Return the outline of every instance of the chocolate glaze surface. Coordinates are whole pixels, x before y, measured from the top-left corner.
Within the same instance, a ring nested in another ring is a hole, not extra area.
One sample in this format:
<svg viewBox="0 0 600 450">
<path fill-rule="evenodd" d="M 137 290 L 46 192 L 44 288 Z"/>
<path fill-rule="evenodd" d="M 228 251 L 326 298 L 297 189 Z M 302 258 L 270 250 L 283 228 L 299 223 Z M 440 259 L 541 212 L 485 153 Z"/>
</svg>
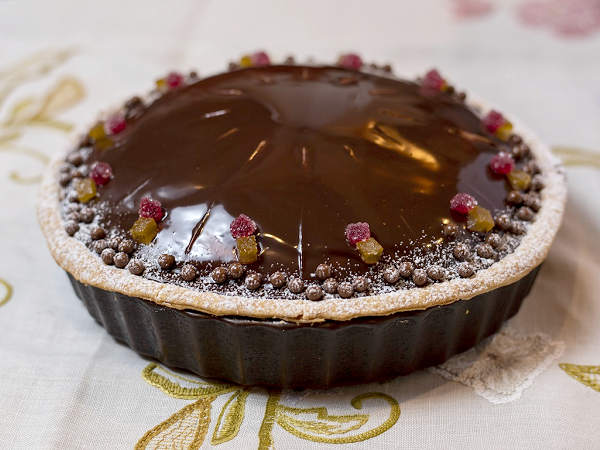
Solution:
<svg viewBox="0 0 600 450">
<path fill-rule="evenodd" d="M 340 276 L 368 271 L 355 249 L 347 244 L 344 233 L 347 223 L 369 222 L 372 235 L 383 245 L 385 255 L 404 256 L 418 246 L 438 240 L 438 245 L 445 246 L 441 231 L 443 221 L 450 218 L 449 200 L 459 191 L 476 196 L 480 205 L 492 211 L 503 209 L 508 190 L 504 179 L 492 175 L 487 167 L 493 156 L 508 146 L 486 132 L 474 111 L 446 93 L 425 90 L 415 84 L 381 76 L 332 67 L 272 66 L 240 70 L 215 76 L 165 94 L 129 123 L 127 129 L 115 137 L 113 148 L 93 150 L 90 160 L 106 161 L 113 167 L 114 179 L 99 188 L 100 200 L 109 205 L 103 219 L 107 228 L 127 231 L 137 219 L 140 199 L 145 195 L 160 201 L 167 213 L 154 244 L 181 259 L 197 260 L 199 267 L 234 261 L 234 241 L 229 232 L 229 223 L 242 212 L 257 222 L 261 256 L 250 268 L 266 273 L 281 270 L 308 278 L 320 263 L 331 262 Z"/>
</svg>

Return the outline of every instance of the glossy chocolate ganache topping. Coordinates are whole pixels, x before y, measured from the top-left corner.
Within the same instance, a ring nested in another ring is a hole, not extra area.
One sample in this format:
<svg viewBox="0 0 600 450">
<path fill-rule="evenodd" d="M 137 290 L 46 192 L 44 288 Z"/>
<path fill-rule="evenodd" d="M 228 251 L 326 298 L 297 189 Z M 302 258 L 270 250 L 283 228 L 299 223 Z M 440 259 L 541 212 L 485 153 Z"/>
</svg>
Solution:
<svg viewBox="0 0 600 450">
<path fill-rule="evenodd" d="M 537 205 L 523 206 L 523 197 L 536 195 L 529 185 L 515 186 L 504 170 L 490 170 L 502 154 L 526 177 L 535 176 L 535 165 L 518 136 L 499 137 L 452 89 L 439 89 L 400 80 L 380 71 L 360 71 L 343 68 L 285 65 L 243 68 L 201 80 L 186 80 L 161 92 L 145 104 L 137 100 L 127 105 L 122 121 L 101 124 L 109 136 L 91 133 L 75 152 L 81 159 L 80 174 L 63 181 L 66 192 L 63 214 L 87 212 L 95 217 L 89 226 L 71 232 L 101 254 L 105 263 L 114 263 L 149 278 L 223 292 L 244 288 L 254 291 L 252 295 L 286 296 L 294 294 L 311 296 L 304 288 L 317 281 L 316 287 L 337 296 L 339 284 L 364 294 L 422 285 L 472 273 L 487 266 L 514 249 L 530 218 L 519 210 Z M 161 203 L 156 235 L 149 245 L 137 243 L 130 249 L 119 248 L 133 238 L 129 233 L 139 217 L 140 203 L 145 196 Z M 229 225 L 242 213 L 256 224 L 257 261 L 241 266 L 233 264 L 240 258 Z M 345 234 L 348 224 L 367 223 L 372 237 L 384 250 L 377 264 L 366 264 Z M 96 186 L 96 195 L 77 210 L 81 179 L 98 160 L 110 168 L 109 180 Z M 458 193 L 469 194 L 481 210 L 497 219 L 482 230 L 473 226 L 471 217 L 452 209 L 451 202 Z M 312 292 L 312 297 L 321 298 L 323 291 Z M 125 254 L 128 261 L 114 259 Z"/>
</svg>

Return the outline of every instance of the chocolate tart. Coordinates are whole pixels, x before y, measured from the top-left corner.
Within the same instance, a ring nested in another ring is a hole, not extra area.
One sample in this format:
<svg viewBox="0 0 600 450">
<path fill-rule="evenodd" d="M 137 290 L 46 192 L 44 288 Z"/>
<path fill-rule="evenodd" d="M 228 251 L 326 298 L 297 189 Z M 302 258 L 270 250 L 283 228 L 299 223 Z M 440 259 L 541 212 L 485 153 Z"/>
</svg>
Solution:
<svg viewBox="0 0 600 450">
<path fill-rule="evenodd" d="M 417 82 L 404 81 L 377 67 L 366 68 L 355 59 L 341 59 L 337 66 L 271 65 L 260 59 L 204 79 L 170 73 L 148 96 L 132 99 L 88 128 L 68 154 L 55 160 L 43 181 L 37 214 L 55 260 L 67 271 L 76 292 L 96 320 L 138 352 L 198 374 L 242 384 L 287 387 L 324 387 L 384 380 L 442 362 L 497 331 L 505 320 L 515 314 L 526 296 L 560 226 L 566 194 L 563 169 L 540 140 L 513 119 L 508 120 L 481 101 L 466 99 L 433 71 Z M 244 238 L 254 256 L 246 261 Z"/>
</svg>

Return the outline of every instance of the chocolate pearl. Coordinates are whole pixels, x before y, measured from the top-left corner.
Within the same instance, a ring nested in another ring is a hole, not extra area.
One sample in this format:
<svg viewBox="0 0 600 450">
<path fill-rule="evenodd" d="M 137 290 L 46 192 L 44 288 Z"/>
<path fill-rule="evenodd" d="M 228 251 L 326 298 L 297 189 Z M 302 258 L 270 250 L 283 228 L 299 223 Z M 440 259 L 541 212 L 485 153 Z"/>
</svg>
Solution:
<svg viewBox="0 0 600 450">
<path fill-rule="evenodd" d="M 74 176 L 78 178 L 84 178 L 88 177 L 89 173 L 88 167 L 84 165 L 84 166 L 79 167 L 75 172 L 75 174 Z"/>
<path fill-rule="evenodd" d="M 446 87 L 445 91 L 448 95 L 452 95 L 455 91 L 455 90 L 454 86 L 450 86 L 452 85 Z"/>
<path fill-rule="evenodd" d="M 228 69 L 230 71 L 237 70 L 239 68 L 238 64 L 231 62 L 230 64 L 229 62 Z"/>
<path fill-rule="evenodd" d="M 519 160 L 527 156 L 530 152 L 530 151 L 529 147 L 525 144 L 518 144 L 520 145 L 515 145 L 511 150 L 512 155 L 515 160 Z"/>
<path fill-rule="evenodd" d="M 372 69 L 376 69 L 379 67 L 376 64 L 372 63 L 370 65 L 369 63 L 369 68 Z"/>
<path fill-rule="evenodd" d="M 137 96 L 134 96 L 125 103 L 125 109 L 128 110 L 134 109 L 144 105 L 141 98 Z"/>
<path fill-rule="evenodd" d="M 412 281 L 418 286 L 426 285 L 427 281 L 427 273 L 424 269 L 418 268 L 413 271 L 412 277 Z"/>
<path fill-rule="evenodd" d="M 228 270 L 228 276 L 233 279 L 238 279 L 243 275 L 244 271 L 244 267 L 241 263 L 237 262 L 233 262 L 228 265 L 227 272 Z"/>
<path fill-rule="evenodd" d="M 533 219 L 534 215 L 534 211 L 530 208 L 526 206 L 520 207 L 517 213 L 517 217 L 521 220 L 530 221 Z"/>
<path fill-rule="evenodd" d="M 68 213 L 75 212 L 79 212 L 81 209 L 81 205 L 78 203 L 67 204 L 66 210 Z"/>
<path fill-rule="evenodd" d="M 124 268 L 129 262 L 129 257 L 126 253 L 120 252 L 114 256 L 114 265 L 119 268 Z"/>
<path fill-rule="evenodd" d="M 162 270 L 169 270 L 173 268 L 175 264 L 175 257 L 169 254 L 161 254 L 158 258 L 158 263 Z"/>
<path fill-rule="evenodd" d="M 133 253 L 135 249 L 135 244 L 130 240 L 124 240 L 119 244 L 118 249 L 121 253 L 122 252 L 129 254 Z"/>
<path fill-rule="evenodd" d="M 71 170 L 71 165 L 69 164 L 62 164 L 59 170 L 60 173 L 62 174 L 67 173 L 65 174 L 70 174 Z"/>
<path fill-rule="evenodd" d="M 456 97 L 459 101 L 464 102 L 466 99 L 466 93 L 464 92 L 457 92 L 456 95 Z"/>
<path fill-rule="evenodd" d="M 94 211 L 90 208 L 89 207 L 85 207 L 81 209 L 80 216 L 82 222 L 86 223 L 90 223 L 94 220 L 95 215 Z"/>
<path fill-rule="evenodd" d="M 226 280 L 227 282 L 227 269 L 223 267 L 216 267 L 211 273 L 211 277 L 215 282 L 220 284 L 225 282 Z"/>
<path fill-rule="evenodd" d="M 120 238 L 116 237 L 113 237 L 107 240 L 108 244 L 109 247 L 115 250 L 117 250 L 119 245 L 121 241 Z"/>
<path fill-rule="evenodd" d="M 460 277 L 465 278 L 471 277 L 474 273 L 474 270 L 472 265 L 468 263 L 462 263 L 458 266 L 457 271 Z"/>
<path fill-rule="evenodd" d="M 500 214 L 495 218 L 495 222 L 497 226 L 503 230 L 507 230 L 511 228 L 512 221 L 509 215 L 502 213 L 504 214 Z"/>
<path fill-rule="evenodd" d="M 512 223 L 510 231 L 514 234 L 517 235 L 523 235 L 526 231 L 525 225 L 521 222 L 516 221 Z"/>
<path fill-rule="evenodd" d="M 295 60 L 293 56 L 287 56 L 284 62 L 285 65 L 293 65 L 295 64 Z"/>
<path fill-rule="evenodd" d="M 80 179 L 83 178 L 83 175 L 81 171 L 75 169 L 73 170 L 72 170 L 70 175 L 71 175 L 72 178 Z"/>
<path fill-rule="evenodd" d="M 339 283 L 337 290 L 338 294 L 343 298 L 348 298 L 352 296 L 354 292 L 354 288 L 350 282 L 341 282 L 343 283 Z"/>
<path fill-rule="evenodd" d="M 532 193 L 528 193 L 523 196 L 523 202 L 526 206 L 531 208 L 532 210 L 537 212 L 540 209 L 541 205 L 541 200 L 539 196 L 539 195 Z"/>
<path fill-rule="evenodd" d="M 544 188 L 544 183 L 543 183 L 541 175 L 538 174 L 533 176 L 531 182 L 530 189 L 533 191 L 539 191 Z"/>
<path fill-rule="evenodd" d="M 83 135 L 83 137 L 82 135 L 78 144 L 79 148 L 90 147 L 88 146 L 92 145 L 92 140 L 88 133 Z"/>
<path fill-rule="evenodd" d="M 463 243 L 457 243 L 454 248 L 453 250 L 453 254 L 456 259 L 463 261 L 469 258 L 471 253 L 470 247 L 467 244 Z"/>
<path fill-rule="evenodd" d="M 450 223 L 445 225 L 444 226 L 442 232 L 446 237 L 454 237 L 457 235 L 459 228 L 456 224 Z"/>
<path fill-rule="evenodd" d="M 78 195 L 76 191 L 70 191 L 67 197 L 69 201 L 74 203 L 79 202 L 79 200 Z"/>
<path fill-rule="evenodd" d="M 390 64 L 386 64 L 382 66 L 381 69 L 386 72 L 392 72 L 392 68 Z"/>
<path fill-rule="evenodd" d="M 332 267 L 328 264 L 320 264 L 316 269 L 315 273 L 316 273 L 317 278 L 321 280 L 324 280 L 331 277 L 332 273 Z"/>
<path fill-rule="evenodd" d="M 360 293 L 365 291 L 369 288 L 369 284 L 367 279 L 366 278 L 361 276 L 358 276 L 354 278 L 353 282 L 353 286 L 354 290 Z"/>
<path fill-rule="evenodd" d="M 82 164 L 83 160 L 80 153 L 78 152 L 72 152 L 67 156 L 66 160 L 71 164 L 76 167 Z"/>
<path fill-rule="evenodd" d="M 282 272 L 277 271 L 279 272 L 275 272 L 270 276 L 269 280 L 272 285 L 276 288 L 280 288 L 286 284 L 287 279 L 286 275 Z"/>
<path fill-rule="evenodd" d="M 292 279 L 288 281 L 288 286 L 289 290 L 293 293 L 299 293 L 303 291 L 305 287 L 303 280 L 299 278 L 292 278 Z"/>
<path fill-rule="evenodd" d="M 494 251 L 492 247 L 493 246 L 488 243 L 477 245 L 476 250 L 479 257 L 488 259 L 493 257 L 494 255 Z"/>
<path fill-rule="evenodd" d="M 143 262 L 141 260 L 137 259 L 132 259 L 129 263 L 128 268 L 130 272 L 131 273 L 135 275 L 139 275 L 143 274 L 145 270 L 145 266 Z"/>
<path fill-rule="evenodd" d="M 199 79 L 199 75 L 197 71 L 193 70 L 194 71 L 190 71 L 189 76 L 190 81 L 197 81 Z"/>
<path fill-rule="evenodd" d="M 306 290 L 306 296 L 308 300 L 315 301 L 320 300 L 323 296 L 323 292 L 322 287 L 314 285 L 310 285 Z"/>
<path fill-rule="evenodd" d="M 195 280 L 198 274 L 197 270 L 193 265 L 189 264 L 184 264 L 181 269 L 181 278 L 185 281 L 186 281 L 190 282 Z"/>
<path fill-rule="evenodd" d="M 399 267 L 400 275 L 405 278 L 409 278 L 411 276 L 414 269 L 414 265 L 409 261 L 405 261 L 400 263 Z"/>
<path fill-rule="evenodd" d="M 433 280 L 438 281 L 444 278 L 445 272 L 445 271 L 441 266 L 437 265 L 432 265 L 427 268 L 427 276 Z"/>
<path fill-rule="evenodd" d="M 105 239 L 101 239 L 99 240 L 98 240 L 93 243 L 93 247 L 96 253 L 100 254 L 108 247 L 108 243 Z"/>
<path fill-rule="evenodd" d="M 539 165 L 535 162 L 534 161 L 530 161 L 523 169 L 525 171 L 531 174 L 531 175 L 535 175 L 539 173 L 540 171 Z"/>
<path fill-rule="evenodd" d="M 507 201 L 510 203 L 514 204 L 518 204 L 522 203 L 523 197 L 520 191 L 513 190 L 508 193 L 507 197 Z"/>
<path fill-rule="evenodd" d="M 503 240 L 501 236 L 497 234 L 493 233 L 492 233 L 485 237 L 485 242 L 492 246 L 493 248 L 497 248 L 502 244 Z"/>
<path fill-rule="evenodd" d="M 513 145 L 514 146 L 518 145 L 522 143 L 522 139 L 519 135 L 515 134 L 511 134 L 509 138 L 509 144 Z"/>
<path fill-rule="evenodd" d="M 337 292 L 338 287 L 338 283 L 336 279 L 334 278 L 329 278 L 323 282 L 323 288 L 325 292 L 329 294 L 333 294 Z"/>
<path fill-rule="evenodd" d="M 101 254 L 101 258 L 105 264 L 110 265 L 114 263 L 114 259 L 116 254 L 115 250 L 111 248 L 106 248 L 108 249 L 103 250 Z"/>
<path fill-rule="evenodd" d="M 390 284 L 394 284 L 399 280 L 400 276 L 400 272 L 398 268 L 394 267 L 387 267 L 383 272 L 383 277 L 386 282 Z"/>
<path fill-rule="evenodd" d="M 73 236 L 79 229 L 80 228 L 78 223 L 74 221 L 71 220 L 65 223 L 65 230 L 69 236 Z"/>
<path fill-rule="evenodd" d="M 106 236 L 106 233 L 104 229 L 100 227 L 92 227 L 90 230 L 90 235 L 93 240 L 97 240 L 102 239 Z"/>
<path fill-rule="evenodd" d="M 72 179 L 72 177 L 70 173 L 64 173 L 60 175 L 59 180 L 59 184 L 64 187 L 67 186 Z"/>
<path fill-rule="evenodd" d="M 78 222 L 81 220 L 81 217 L 79 213 L 75 211 L 74 211 L 66 215 L 67 220 L 72 220 Z"/>
<path fill-rule="evenodd" d="M 249 273 L 246 277 L 244 282 L 247 288 L 252 290 L 256 290 L 257 289 L 261 286 L 262 278 L 258 273 Z"/>
</svg>

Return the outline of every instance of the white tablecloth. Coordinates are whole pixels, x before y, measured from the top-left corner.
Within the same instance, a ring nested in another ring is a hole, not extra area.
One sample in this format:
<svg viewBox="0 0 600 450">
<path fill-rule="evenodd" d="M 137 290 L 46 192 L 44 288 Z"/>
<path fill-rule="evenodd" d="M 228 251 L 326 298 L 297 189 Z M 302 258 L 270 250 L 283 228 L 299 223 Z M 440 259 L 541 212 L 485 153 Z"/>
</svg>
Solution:
<svg viewBox="0 0 600 450">
<path fill-rule="evenodd" d="M 223 0 L 55 2 L 0 0 L 0 449 L 129 449 L 133 448 L 312 449 L 340 448 L 357 449 L 469 448 L 526 449 L 600 448 L 600 302 L 598 284 L 600 273 L 600 0 L 422 0 L 417 2 L 336 0 L 323 1 Z M 177 373 L 142 357 L 113 339 L 91 318 L 73 292 L 64 273 L 51 259 L 35 218 L 37 180 L 47 158 L 68 145 L 68 128 L 89 123 L 97 112 L 149 88 L 156 78 L 172 70 L 198 69 L 202 75 L 223 69 L 228 62 L 256 49 L 265 49 L 277 60 L 290 54 L 325 62 L 334 61 L 340 52 L 357 51 L 369 62 L 391 63 L 397 72 L 412 77 L 436 66 L 453 83 L 492 101 L 530 126 L 567 161 L 570 193 L 564 223 L 530 296 L 502 335 L 466 356 L 468 367 L 488 367 L 488 373 L 471 379 L 452 366 L 417 373 L 388 382 L 327 391 L 270 391 L 259 389 L 223 388 L 187 373 Z M 501 352 L 499 362 L 486 366 L 495 351 Z"/>
</svg>

